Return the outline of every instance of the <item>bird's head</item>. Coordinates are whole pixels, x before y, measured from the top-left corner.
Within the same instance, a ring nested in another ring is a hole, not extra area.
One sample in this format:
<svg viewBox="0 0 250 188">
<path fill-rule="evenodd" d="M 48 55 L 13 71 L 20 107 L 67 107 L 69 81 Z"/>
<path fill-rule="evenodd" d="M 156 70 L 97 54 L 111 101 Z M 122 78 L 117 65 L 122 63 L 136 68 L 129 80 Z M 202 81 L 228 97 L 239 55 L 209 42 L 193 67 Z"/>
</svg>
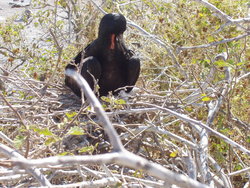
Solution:
<svg viewBox="0 0 250 188">
<path fill-rule="evenodd" d="M 121 14 L 113 13 L 109 13 L 111 14 L 106 14 L 101 20 L 99 27 L 99 36 L 111 35 L 112 34 L 117 35 L 115 36 L 119 35 L 123 34 L 123 33 L 126 29 L 126 21 L 125 17 Z"/>
</svg>

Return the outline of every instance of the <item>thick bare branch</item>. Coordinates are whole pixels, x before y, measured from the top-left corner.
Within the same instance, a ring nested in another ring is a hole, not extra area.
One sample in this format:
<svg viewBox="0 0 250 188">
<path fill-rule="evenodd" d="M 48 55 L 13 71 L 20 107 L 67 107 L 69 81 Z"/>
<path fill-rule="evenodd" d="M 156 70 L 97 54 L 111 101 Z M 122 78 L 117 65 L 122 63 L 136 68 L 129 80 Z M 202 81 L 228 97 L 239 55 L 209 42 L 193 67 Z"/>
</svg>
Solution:
<svg viewBox="0 0 250 188">
<path fill-rule="evenodd" d="M 124 148 L 120 140 L 118 135 L 107 116 L 106 116 L 104 111 L 100 103 L 91 89 L 86 81 L 80 74 L 75 71 L 68 69 L 66 71 L 66 75 L 71 77 L 75 80 L 86 96 L 90 102 L 93 106 L 95 111 L 100 119 L 101 124 L 102 123 L 105 130 L 108 135 L 112 145 L 114 151 L 122 151 Z"/>
<path fill-rule="evenodd" d="M 126 151 L 120 141 L 119 137 L 111 123 L 105 113 L 100 103 L 89 86 L 85 79 L 77 72 L 73 70 L 66 70 L 66 75 L 72 77 L 78 84 L 80 88 L 84 91 L 85 95 L 93 106 L 100 120 L 103 125 L 105 130 L 108 135 L 115 152 L 115 153 L 104 154 L 100 155 L 88 156 L 74 156 L 56 157 L 46 158 L 38 160 L 22 161 L 17 161 L 13 162 L 17 165 L 34 166 L 44 165 L 73 164 L 79 164 L 83 163 L 92 164 L 104 164 L 111 163 L 115 162 L 121 165 L 127 166 L 132 168 L 144 170 L 150 174 L 167 182 L 181 186 L 192 187 L 208 187 L 202 184 L 187 177 L 183 175 L 179 175 L 170 171 L 166 169 L 160 165 L 152 163 L 143 158 Z"/>
<path fill-rule="evenodd" d="M 76 165 L 83 164 L 104 164 L 115 163 L 136 169 L 140 169 L 144 170 L 149 173 L 149 174 L 167 182 L 173 184 L 183 187 L 193 187 L 202 188 L 207 186 L 196 181 L 186 176 L 177 174 L 165 168 L 160 165 L 150 162 L 143 158 L 133 154 L 125 150 L 124 151 L 105 154 L 89 156 L 74 156 L 52 157 L 40 159 L 27 160 L 23 161 L 24 160 L 18 160 L 14 159 L 12 160 L 15 165 L 28 167 L 48 167 L 52 165 L 61 165 L 65 166 L 70 165 L 71 167 L 74 163 Z"/>
<path fill-rule="evenodd" d="M 210 171 L 208 167 L 208 148 L 209 136 L 208 132 L 205 128 L 202 128 L 201 132 L 200 130 L 200 138 L 201 136 L 200 145 L 201 148 L 199 156 L 201 169 L 202 169 L 201 173 L 203 178 L 205 182 L 211 181 L 211 175 Z M 215 105 L 214 106 L 214 101 L 211 101 L 209 107 L 210 105 L 209 113 L 208 111 L 208 116 L 206 124 L 209 128 L 210 126 L 214 120 L 227 93 L 228 89 L 228 84 L 230 81 L 230 76 L 226 76 L 227 80 L 228 79 L 226 84 L 224 85 L 223 86 L 221 95 L 218 100 L 215 101 Z M 222 54 L 218 54 L 214 59 L 214 60 L 218 60 L 221 59 L 224 61 L 226 61 L 228 56 L 227 53 L 220 53 Z M 230 75 L 229 69 L 226 68 L 225 75 Z M 213 78 L 215 73 L 213 71 L 213 75 L 209 78 Z M 212 69 L 214 69 L 213 66 Z"/>
</svg>

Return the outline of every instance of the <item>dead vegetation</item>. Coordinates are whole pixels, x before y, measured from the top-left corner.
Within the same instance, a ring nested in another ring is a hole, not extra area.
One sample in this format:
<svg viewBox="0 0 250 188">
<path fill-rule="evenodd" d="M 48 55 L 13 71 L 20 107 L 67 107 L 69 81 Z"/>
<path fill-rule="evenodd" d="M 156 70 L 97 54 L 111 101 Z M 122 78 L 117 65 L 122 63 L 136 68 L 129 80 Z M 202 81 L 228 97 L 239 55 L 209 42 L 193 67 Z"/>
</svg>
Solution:
<svg viewBox="0 0 250 188">
<path fill-rule="evenodd" d="M 33 16 L 21 24 L 10 22 L 0 25 L 1 43 L 0 107 L 1 142 L 0 147 L 0 185 L 8 187 L 48 186 L 53 187 L 170 187 L 174 184 L 181 187 L 249 187 L 250 160 L 249 89 L 249 50 L 247 6 L 243 3 L 228 1 L 191 1 L 105 1 L 98 7 L 94 2 L 57 0 L 57 4 L 49 4 L 45 1 L 33 1 Z M 105 11 L 122 13 L 128 18 L 128 27 L 125 38 L 127 45 L 135 51 L 142 61 L 142 72 L 136 88 L 129 95 L 109 96 L 100 98 L 101 106 L 91 94 L 87 101 L 81 101 L 64 86 L 64 68 L 67 62 L 83 47 L 95 38 L 99 21 Z M 29 37 L 30 31 L 39 31 L 33 38 Z"/>
</svg>

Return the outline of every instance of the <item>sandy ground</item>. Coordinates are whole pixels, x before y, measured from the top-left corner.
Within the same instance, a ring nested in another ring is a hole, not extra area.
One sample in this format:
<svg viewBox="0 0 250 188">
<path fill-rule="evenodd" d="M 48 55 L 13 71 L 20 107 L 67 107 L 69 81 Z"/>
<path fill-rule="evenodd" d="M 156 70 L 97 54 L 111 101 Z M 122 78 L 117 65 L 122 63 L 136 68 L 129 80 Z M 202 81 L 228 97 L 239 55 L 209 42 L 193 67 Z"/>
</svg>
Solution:
<svg viewBox="0 0 250 188">
<path fill-rule="evenodd" d="M 27 9 L 34 13 L 35 12 L 38 10 L 32 9 L 32 5 L 30 6 L 26 6 L 33 3 L 32 2 L 32 0 L 0 0 L 0 23 L 4 23 L 7 18 L 10 18 L 15 16 L 15 20 L 20 20 L 21 16 L 25 11 Z M 31 24 L 26 26 L 23 32 L 27 33 L 26 37 L 27 39 L 27 41 L 26 42 L 31 44 L 34 41 L 42 34 L 42 29 L 44 28 L 36 28 Z M 4 61 L 5 56 L 4 58 L 0 53 L 0 67 Z M 47 0 L 48 3 L 52 5 L 54 4 L 54 0 Z M 96 3 L 100 5 L 101 4 L 101 0 L 95 0 Z M 20 6 L 13 6 L 13 2 L 15 4 L 20 4 Z"/>
<path fill-rule="evenodd" d="M 31 9 L 31 6 L 26 6 L 29 5 L 32 0 L 0 0 L 0 22 L 6 21 L 5 20 L 9 17 L 13 17 L 11 16 L 19 15 L 19 16 L 23 13 L 25 9 Z M 95 2 L 99 5 L 101 4 L 101 0 L 95 0 Z M 48 0 L 48 2 L 52 4 L 55 1 L 53 0 Z M 20 6 L 13 6 L 13 3 L 18 4 L 20 4 Z"/>
<path fill-rule="evenodd" d="M 24 7 L 18 7 L 12 8 L 12 5 L 8 3 L 16 3 L 19 1 L 9 0 L 0 0 L 0 22 L 6 21 L 5 20 L 9 17 L 11 17 L 15 15 L 21 15 L 23 11 L 27 8 L 29 7 L 24 5 L 28 4 L 28 1 L 27 0 L 20 4 L 23 6 L 26 6 Z M 22 0 L 18 0 L 20 1 Z"/>
<path fill-rule="evenodd" d="M 15 20 L 20 20 L 23 14 L 26 9 L 31 10 L 33 13 L 32 6 L 29 6 L 31 0 L 0 0 L 0 23 L 4 23 L 7 18 L 15 17 Z M 33 41 L 38 38 L 41 35 L 42 31 L 40 28 L 35 28 L 32 24 L 28 24 L 22 32 L 27 34 L 26 37 L 26 41 L 28 44 L 32 44 L 32 40 Z M 6 62 L 6 57 L 0 54 L 0 67 L 5 65 L 7 61 Z M 14 3 L 20 4 L 20 6 L 13 6 L 13 2 Z M 47 0 L 52 4 L 54 0 Z M 17 23 L 19 22 L 14 22 Z"/>
</svg>

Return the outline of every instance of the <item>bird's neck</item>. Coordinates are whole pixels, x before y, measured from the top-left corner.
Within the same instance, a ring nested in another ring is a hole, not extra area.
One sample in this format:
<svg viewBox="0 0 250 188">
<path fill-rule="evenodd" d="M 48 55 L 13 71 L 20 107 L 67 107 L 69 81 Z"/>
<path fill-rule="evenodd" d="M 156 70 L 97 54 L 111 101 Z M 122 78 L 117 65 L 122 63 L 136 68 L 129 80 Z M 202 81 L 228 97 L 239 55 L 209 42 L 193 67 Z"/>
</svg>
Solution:
<svg viewBox="0 0 250 188">
<path fill-rule="evenodd" d="M 114 34 L 109 34 L 107 35 L 102 35 L 98 37 L 101 42 L 105 48 L 107 48 L 111 50 L 114 50 L 116 46 L 116 35 Z"/>
</svg>

